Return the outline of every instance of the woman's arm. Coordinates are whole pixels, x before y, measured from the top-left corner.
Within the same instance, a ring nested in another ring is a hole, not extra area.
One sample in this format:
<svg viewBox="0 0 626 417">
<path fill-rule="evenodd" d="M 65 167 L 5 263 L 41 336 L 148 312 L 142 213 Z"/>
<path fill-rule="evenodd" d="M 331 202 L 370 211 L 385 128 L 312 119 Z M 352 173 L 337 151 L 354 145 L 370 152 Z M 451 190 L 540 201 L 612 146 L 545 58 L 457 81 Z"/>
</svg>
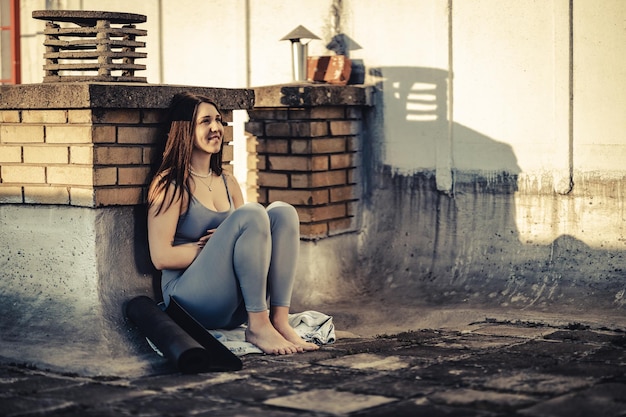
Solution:
<svg viewBox="0 0 626 417">
<path fill-rule="evenodd" d="M 164 201 L 167 203 L 171 197 L 174 188 L 172 185 L 169 190 L 158 195 L 154 202 L 148 210 L 148 240 L 151 259 L 155 267 L 160 270 L 165 269 L 183 269 L 189 266 L 203 247 L 196 243 L 183 244 L 174 246 L 173 242 L 179 217 L 181 213 L 181 205 L 180 196 L 174 200 L 170 206 L 161 210 L 157 215 L 156 213 L 158 208 Z"/>
</svg>

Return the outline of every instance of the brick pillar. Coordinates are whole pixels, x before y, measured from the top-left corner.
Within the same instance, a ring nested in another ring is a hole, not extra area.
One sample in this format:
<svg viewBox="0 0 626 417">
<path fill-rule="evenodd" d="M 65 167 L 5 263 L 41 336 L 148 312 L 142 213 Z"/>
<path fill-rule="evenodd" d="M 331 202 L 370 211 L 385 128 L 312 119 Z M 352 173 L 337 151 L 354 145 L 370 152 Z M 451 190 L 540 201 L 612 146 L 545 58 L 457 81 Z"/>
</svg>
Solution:
<svg viewBox="0 0 626 417">
<path fill-rule="evenodd" d="M 301 235 L 303 239 L 317 239 L 357 230 L 356 213 L 360 195 L 359 172 L 360 159 L 359 136 L 362 129 L 362 111 L 364 106 L 370 106 L 370 90 L 364 87 L 315 84 L 290 85 L 255 88 L 255 108 L 249 112 L 249 121 L 246 125 L 248 140 L 248 199 L 265 205 L 278 200 L 287 202 L 295 206 L 300 217 Z"/>
<path fill-rule="evenodd" d="M 208 88 L 86 83 L 68 83 L 64 84 L 43 84 L 2 87 L 1 93 L 3 98 L 0 110 L 0 203 L 55 204 L 88 207 L 123 206 L 142 204 L 145 200 L 149 173 L 162 116 L 172 96 L 179 91 L 192 91 L 212 97 L 222 106 L 225 120 L 232 121 L 232 110 L 252 105 L 252 91 Z M 232 170 L 232 127 L 227 127 L 225 133 L 226 143 L 224 153 L 225 169 Z"/>
</svg>

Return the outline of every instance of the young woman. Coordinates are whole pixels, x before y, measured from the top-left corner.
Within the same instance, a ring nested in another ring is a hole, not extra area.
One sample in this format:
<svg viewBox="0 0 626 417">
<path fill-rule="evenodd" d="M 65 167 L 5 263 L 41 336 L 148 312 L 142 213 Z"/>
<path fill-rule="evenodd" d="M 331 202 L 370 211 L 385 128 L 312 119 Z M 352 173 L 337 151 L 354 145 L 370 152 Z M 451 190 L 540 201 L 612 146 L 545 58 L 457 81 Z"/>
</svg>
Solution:
<svg viewBox="0 0 626 417">
<path fill-rule="evenodd" d="M 235 178 L 222 170 L 222 157 L 224 124 L 217 106 L 205 97 L 185 93 L 174 96 L 170 106 L 169 129 L 162 162 L 149 188 L 148 234 L 150 254 L 154 266 L 162 272 L 161 285 L 166 306 L 172 296 L 192 315 L 208 329 L 230 329 L 247 323 L 246 339 L 268 354 L 288 354 L 318 349 L 317 345 L 305 341 L 287 324 L 299 245 L 299 220 L 295 209 L 286 203 L 274 202 L 266 208 L 256 203 L 245 204 L 241 190 Z"/>
</svg>

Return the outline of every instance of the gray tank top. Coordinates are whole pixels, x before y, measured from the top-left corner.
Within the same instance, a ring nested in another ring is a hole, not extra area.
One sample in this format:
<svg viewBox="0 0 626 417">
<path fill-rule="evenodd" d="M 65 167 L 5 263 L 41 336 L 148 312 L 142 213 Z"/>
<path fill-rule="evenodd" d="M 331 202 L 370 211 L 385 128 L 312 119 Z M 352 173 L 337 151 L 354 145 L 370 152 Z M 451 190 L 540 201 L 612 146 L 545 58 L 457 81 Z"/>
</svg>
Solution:
<svg viewBox="0 0 626 417">
<path fill-rule="evenodd" d="M 224 182 L 230 206 L 228 210 L 220 212 L 209 209 L 205 206 L 192 195 L 191 196 L 187 211 L 180 216 L 178 221 L 173 245 L 176 245 L 193 242 L 197 242 L 200 237 L 206 234 L 207 230 L 216 228 L 234 211 L 234 207 L 225 176 L 222 173 L 222 178 Z"/>
</svg>

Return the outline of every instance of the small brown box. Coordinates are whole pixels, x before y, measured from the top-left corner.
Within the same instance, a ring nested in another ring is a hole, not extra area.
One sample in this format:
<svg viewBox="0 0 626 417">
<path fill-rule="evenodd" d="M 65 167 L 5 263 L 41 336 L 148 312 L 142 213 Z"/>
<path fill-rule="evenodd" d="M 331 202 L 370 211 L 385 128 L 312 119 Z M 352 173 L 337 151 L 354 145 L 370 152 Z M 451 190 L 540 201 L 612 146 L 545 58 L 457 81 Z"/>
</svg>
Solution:
<svg viewBox="0 0 626 417">
<path fill-rule="evenodd" d="M 345 56 L 340 55 L 328 56 L 307 57 L 307 81 L 325 82 L 331 84 L 342 85 L 346 85 L 350 77 L 351 69 L 351 60 Z"/>
</svg>

